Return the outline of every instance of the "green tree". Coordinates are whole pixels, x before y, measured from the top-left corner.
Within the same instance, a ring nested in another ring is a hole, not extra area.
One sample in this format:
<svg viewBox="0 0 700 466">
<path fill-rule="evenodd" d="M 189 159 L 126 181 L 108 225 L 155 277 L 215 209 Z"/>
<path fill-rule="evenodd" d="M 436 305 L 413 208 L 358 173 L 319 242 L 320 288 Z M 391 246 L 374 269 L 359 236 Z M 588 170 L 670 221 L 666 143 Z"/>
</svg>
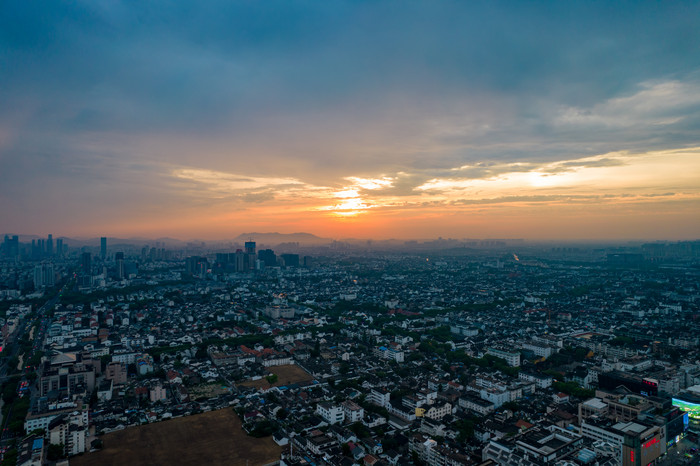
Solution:
<svg viewBox="0 0 700 466">
<path fill-rule="evenodd" d="M 278 427 L 271 421 L 266 419 L 257 423 L 254 428 L 249 435 L 253 437 L 259 438 L 266 437 L 272 435 Z"/>
<path fill-rule="evenodd" d="M 65 448 L 64 444 L 50 444 L 48 448 L 48 459 L 51 461 L 56 461 L 66 457 L 65 452 Z"/>
<path fill-rule="evenodd" d="M 17 464 L 18 454 L 18 452 L 16 448 L 12 448 L 6 452 L 3 457 L 2 466 L 13 466 Z"/>
</svg>

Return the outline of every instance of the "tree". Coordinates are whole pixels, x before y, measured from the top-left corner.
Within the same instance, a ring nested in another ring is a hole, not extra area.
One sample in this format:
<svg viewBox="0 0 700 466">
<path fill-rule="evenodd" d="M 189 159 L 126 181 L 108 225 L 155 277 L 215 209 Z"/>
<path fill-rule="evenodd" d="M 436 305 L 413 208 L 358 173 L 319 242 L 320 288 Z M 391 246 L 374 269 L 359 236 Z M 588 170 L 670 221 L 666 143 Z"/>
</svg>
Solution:
<svg viewBox="0 0 700 466">
<path fill-rule="evenodd" d="M 558 381 L 553 383 L 553 388 L 558 391 L 584 399 L 591 398 L 595 396 L 595 390 L 591 390 L 580 387 L 576 382 L 566 382 Z"/>
<path fill-rule="evenodd" d="M 358 422 L 355 423 L 349 426 L 349 429 L 359 438 L 369 437 L 371 434 L 369 430 L 362 423 Z"/>
<path fill-rule="evenodd" d="M 65 452 L 65 448 L 64 444 L 50 444 L 48 448 L 48 459 L 51 461 L 56 461 L 66 457 Z"/>
<path fill-rule="evenodd" d="M 96 406 L 98 402 L 98 391 L 96 387 L 92 392 L 91 395 L 89 402 L 89 405 L 92 407 Z"/>
<path fill-rule="evenodd" d="M 201 346 L 196 352 L 195 357 L 196 359 L 201 360 L 207 359 L 208 355 L 208 354 L 205 348 L 201 348 Z"/>
<path fill-rule="evenodd" d="M 319 341 L 316 341 L 313 350 L 310 351 L 310 356 L 313 357 L 319 357 L 320 355 L 320 345 Z"/>
<path fill-rule="evenodd" d="M 104 355 L 100 357 L 101 365 L 102 369 L 105 369 L 107 366 L 112 360 L 112 356 L 110 355 Z"/>
<path fill-rule="evenodd" d="M 412 460 L 414 464 L 419 465 L 423 465 L 424 463 L 420 458 L 418 454 L 414 449 L 411 453 Z"/>
<path fill-rule="evenodd" d="M 16 448 L 11 448 L 11 449 L 7 451 L 4 455 L 2 463 L 2 466 L 8 466 L 12 465 L 13 466 L 17 464 L 18 454 L 18 452 Z"/>
<path fill-rule="evenodd" d="M 257 423 L 254 428 L 249 435 L 253 437 L 258 438 L 266 437 L 272 435 L 278 427 L 274 423 L 269 420 L 265 419 Z"/>
<path fill-rule="evenodd" d="M 501 406 L 505 409 L 515 412 L 519 410 L 519 406 L 517 402 L 513 401 L 510 401 L 505 403 Z"/>
</svg>

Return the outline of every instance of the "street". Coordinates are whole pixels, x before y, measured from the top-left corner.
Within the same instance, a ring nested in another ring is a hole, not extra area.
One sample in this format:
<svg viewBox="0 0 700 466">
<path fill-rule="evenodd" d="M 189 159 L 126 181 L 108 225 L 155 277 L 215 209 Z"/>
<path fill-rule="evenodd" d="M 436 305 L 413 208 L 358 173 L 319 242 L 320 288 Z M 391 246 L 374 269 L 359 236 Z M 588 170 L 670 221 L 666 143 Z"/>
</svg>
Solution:
<svg viewBox="0 0 700 466">
<path fill-rule="evenodd" d="M 697 450 L 699 445 L 686 437 L 677 444 L 669 448 L 666 454 L 655 463 L 660 466 L 687 465 L 696 465 L 700 464 L 700 456 Z M 692 453 L 691 450 L 695 450 Z"/>
</svg>

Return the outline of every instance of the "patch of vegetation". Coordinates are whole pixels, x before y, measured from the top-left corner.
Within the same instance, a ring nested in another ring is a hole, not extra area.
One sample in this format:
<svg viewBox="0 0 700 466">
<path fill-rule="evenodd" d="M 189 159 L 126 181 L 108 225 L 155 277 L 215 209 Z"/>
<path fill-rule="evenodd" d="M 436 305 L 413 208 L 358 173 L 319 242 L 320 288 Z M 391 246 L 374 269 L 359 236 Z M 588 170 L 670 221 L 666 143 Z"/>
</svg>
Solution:
<svg viewBox="0 0 700 466">
<path fill-rule="evenodd" d="M 65 458 L 66 456 L 64 452 L 66 447 L 62 444 L 50 444 L 48 448 L 47 454 L 49 461 L 56 461 Z"/>
<path fill-rule="evenodd" d="M 256 438 L 260 438 L 267 437 L 273 434 L 277 430 L 277 426 L 271 421 L 266 419 L 255 424 L 255 427 L 250 431 L 249 435 Z"/>
<path fill-rule="evenodd" d="M 552 384 L 554 389 L 569 395 L 577 397 L 583 399 L 587 399 L 591 398 L 595 396 L 595 390 L 591 390 L 583 388 L 576 382 L 563 382 L 559 381 Z"/>
</svg>

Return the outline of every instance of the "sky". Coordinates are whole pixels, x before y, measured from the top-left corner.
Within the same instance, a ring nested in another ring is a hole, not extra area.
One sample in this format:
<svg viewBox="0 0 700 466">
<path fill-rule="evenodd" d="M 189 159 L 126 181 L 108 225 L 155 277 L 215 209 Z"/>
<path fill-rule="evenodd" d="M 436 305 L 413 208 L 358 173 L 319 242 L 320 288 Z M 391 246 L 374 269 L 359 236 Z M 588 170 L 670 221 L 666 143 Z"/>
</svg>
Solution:
<svg viewBox="0 0 700 466">
<path fill-rule="evenodd" d="M 331 238 L 514 238 L 574 240 L 623 239 L 700 239 L 700 2 L 504 1 L 206 1 L 8 1 L 0 3 L 0 233 L 226 239 L 244 232 L 308 232 Z"/>
</svg>

